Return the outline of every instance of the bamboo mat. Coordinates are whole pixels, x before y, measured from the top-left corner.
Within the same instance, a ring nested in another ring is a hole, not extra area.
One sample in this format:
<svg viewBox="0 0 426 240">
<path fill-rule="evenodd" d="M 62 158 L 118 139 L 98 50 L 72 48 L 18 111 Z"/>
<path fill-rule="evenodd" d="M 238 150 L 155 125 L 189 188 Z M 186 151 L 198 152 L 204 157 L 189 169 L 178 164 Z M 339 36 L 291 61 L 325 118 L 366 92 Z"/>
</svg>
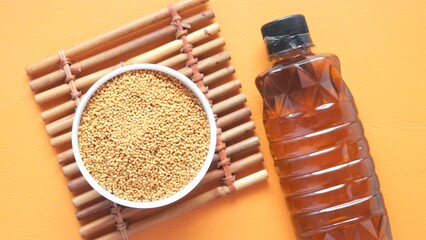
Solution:
<svg viewBox="0 0 426 240">
<path fill-rule="evenodd" d="M 147 228 L 203 205 L 213 200 L 240 190 L 265 179 L 267 174 L 262 165 L 263 157 L 258 148 L 259 140 L 252 131 L 255 127 L 254 122 L 250 120 L 250 109 L 244 105 L 246 98 L 239 90 L 241 82 L 233 77 L 235 69 L 229 65 L 230 55 L 224 48 L 225 42 L 218 34 L 220 30 L 219 24 L 213 22 L 214 14 L 212 10 L 207 9 L 206 0 L 187 0 L 175 4 L 67 50 L 60 50 L 58 54 L 27 67 L 27 72 L 31 79 L 29 84 L 35 95 L 35 101 L 42 107 L 41 116 L 46 125 L 46 130 L 51 138 L 50 143 L 58 152 L 57 159 L 68 181 L 68 188 L 74 195 L 72 202 L 77 210 L 76 217 L 81 222 L 80 235 L 86 239 L 126 239 Z M 104 198 L 91 188 L 79 171 L 71 150 L 71 128 L 75 108 L 81 96 L 94 82 L 107 73 L 122 66 L 137 63 L 155 63 L 170 67 L 193 79 L 211 101 L 213 112 L 217 115 L 218 139 L 216 153 L 212 166 L 199 185 L 186 197 L 172 205 L 155 209 L 145 210 L 121 207 Z"/>
</svg>

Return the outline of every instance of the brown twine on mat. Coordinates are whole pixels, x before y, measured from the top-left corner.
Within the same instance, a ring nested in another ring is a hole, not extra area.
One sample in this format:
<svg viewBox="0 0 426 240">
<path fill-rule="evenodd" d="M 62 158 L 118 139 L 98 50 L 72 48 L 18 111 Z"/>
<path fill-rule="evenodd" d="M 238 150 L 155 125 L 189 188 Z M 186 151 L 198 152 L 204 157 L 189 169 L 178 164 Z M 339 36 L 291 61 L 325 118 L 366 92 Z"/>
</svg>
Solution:
<svg viewBox="0 0 426 240">
<path fill-rule="evenodd" d="M 207 93 L 208 89 L 202 82 L 204 75 L 200 73 L 197 65 L 198 59 L 194 57 L 192 50 L 193 48 L 192 44 L 189 43 L 186 37 L 188 31 L 191 27 L 190 25 L 183 22 L 181 16 L 177 12 L 173 5 L 169 5 L 168 8 L 172 17 L 171 24 L 175 25 L 177 29 L 176 36 L 177 39 L 181 39 L 183 43 L 182 49 L 180 50 L 188 55 L 188 59 L 186 65 L 192 69 L 193 73 L 192 77 L 192 81 L 197 84 L 201 91 L 205 94 Z"/>
<path fill-rule="evenodd" d="M 112 202 L 111 202 L 112 204 L 110 209 L 111 211 L 111 215 L 113 215 L 115 217 L 117 225 L 116 223 L 116 227 L 118 231 L 119 231 L 123 240 L 127 240 L 128 239 L 127 228 L 127 224 L 124 220 L 121 214 L 121 206 L 116 203 Z"/>
<path fill-rule="evenodd" d="M 60 68 L 64 70 L 66 76 L 65 78 L 65 82 L 69 84 L 70 90 L 71 99 L 75 102 L 75 105 L 78 106 L 80 102 L 81 91 L 78 90 L 75 84 L 75 80 L 76 78 L 75 73 L 79 72 L 81 70 L 71 66 L 72 64 L 70 60 L 65 54 L 64 50 L 60 50 L 58 53 L 60 60 Z"/>
<path fill-rule="evenodd" d="M 182 18 L 181 17 L 176 10 L 173 5 L 169 5 L 168 8 L 172 18 L 171 23 L 177 27 L 176 38 L 182 40 L 183 44 L 181 51 L 187 54 L 188 58 L 186 65 L 187 67 L 191 67 L 192 71 L 193 71 L 192 80 L 200 89 L 205 95 L 208 91 L 208 88 L 204 85 L 203 81 L 204 76 L 199 70 L 198 65 L 197 67 L 198 59 L 194 55 L 192 51 L 193 47 L 188 41 L 186 37 L 191 26 L 182 22 Z M 224 178 L 222 178 L 224 184 L 228 186 L 231 192 L 235 192 L 236 190 L 234 185 L 235 179 L 235 175 L 231 173 L 230 164 L 230 159 L 227 155 L 225 150 L 226 144 L 222 142 L 220 136 L 222 132 L 221 128 L 217 128 L 217 134 L 216 151 L 219 155 L 219 161 L 217 165 L 218 168 L 222 168 L 224 172 Z M 209 100 L 210 104 L 213 103 Z M 214 117 L 217 119 L 217 116 Z"/>
<path fill-rule="evenodd" d="M 61 61 L 60 64 L 60 68 L 64 70 L 66 76 L 65 81 L 69 85 L 70 89 L 70 94 L 72 99 L 75 103 L 76 107 L 79 105 L 80 101 L 81 91 L 78 90 L 75 84 L 75 80 L 76 78 L 75 74 L 81 70 L 70 66 L 72 65 L 71 61 L 65 54 L 64 50 L 59 50 L 58 54 Z M 128 240 L 127 227 L 127 223 L 123 219 L 121 212 L 121 206 L 113 202 L 110 202 L 111 206 L 111 215 L 115 216 L 117 230 L 119 231 L 123 240 Z M 124 66 L 124 62 L 120 65 Z"/>
</svg>

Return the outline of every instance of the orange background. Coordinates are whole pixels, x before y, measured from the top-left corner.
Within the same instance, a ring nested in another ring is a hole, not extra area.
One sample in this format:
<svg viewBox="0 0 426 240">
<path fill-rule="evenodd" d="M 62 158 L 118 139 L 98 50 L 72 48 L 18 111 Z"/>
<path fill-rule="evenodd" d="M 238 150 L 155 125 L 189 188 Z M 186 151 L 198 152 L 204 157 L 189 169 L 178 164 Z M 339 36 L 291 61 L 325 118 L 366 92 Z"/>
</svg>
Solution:
<svg viewBox="0 0 426 240">
<path fill-rule="evenodd" d="M 426 70 L 424 57 L 426 53 L 426 1 L 416 0 L 373 1 L 369 0 L 346 1 L 254 0 L 249 1 L 236 0 L 232 1 L 212 1 L 208 4 L 216 13 L 216 21 L 221 27 L 221 36 L 225 38 L 232 57 L 231 63 L 237 70 L 235 77 L 241 80 L 257 126 L 256 134 L 261 138 L 261 150 L 265 156 L 265 166 L 271 175 L 266 182 L 215 202 L 150 229 L 137 237 L 141 239 L 295 239 L 268 147 L 261 120 L 261 98 L 254 86 L 255 76 L 269 66 L 259 29 L 262 24 L 280 17 L 296 13 L 305 13 L 318 52 L 331 52 L 340 56 L 344 78 L 354 94 L 372 151 L 389 215 L 394 238 L 403 240 L 422 239 L 426 233 L 426 175 Z M 146 1 L 87 1 L 4 1 L 0 1 L 0 64 L 1 68 L 0 121 L 0 204 L 1 208 L 0 221 L 1 239 L 79 239 L 78 231 L 79 225 L 74 216 L 75 210 L 70 201 L 72 196 L 67 190 L 66 181 L 55 158 L 55 151 L 49 144 L 39 109 L 33 99 L 24 67 L 54 54 L 60 49 L 67 48 L 166 6 L 170 0 Z"/>
</svg>

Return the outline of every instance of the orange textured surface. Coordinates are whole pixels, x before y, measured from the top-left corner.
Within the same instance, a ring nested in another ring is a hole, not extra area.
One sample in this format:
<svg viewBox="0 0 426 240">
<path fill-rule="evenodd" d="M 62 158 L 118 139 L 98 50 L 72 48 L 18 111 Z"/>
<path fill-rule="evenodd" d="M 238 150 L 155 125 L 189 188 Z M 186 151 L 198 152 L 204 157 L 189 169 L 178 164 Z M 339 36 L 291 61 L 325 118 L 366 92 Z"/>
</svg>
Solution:
<svg viewBox="0 0 426 240">
<path fill-rule="evenodd" d="M 216 21 L 221 27 L 221 36 L 225 38 L 234 65 L 237 70 L 235 77 L 241 80 L 257 126 L 256 134 L 261 138 L 261 150 L 265 156 L 265 166 L 271 174 L 267 181 L 245 190 L 233 196 L 227 197 L 150 229 L 139 235 L 136 239 L 295 239 L 289 217 L 274 169 L 261 120 L 261 99 L 254 85 L 255 76 L 269 66 L 260 33 L 261 25 L 276 18 L 296 13 L 303 13 L 307 18 L 316 47 L 315 52 L 333 52 L 340 57 L 344 78 L 354 94 L 372 151 L 389 215 L 394 239 L 420 239 L 425 235 L 426 215 L 423 207 L 426 200 L 426 101 L 426 69 L 422 57 L 426 55 L 426 2 L 419 0 L 407 2 L 402 0 L 390 1 L 295 1 L 261 0 L 245 1 L 230 1 L 212 1 L 208 4 L 216 13 Z M 0 46 L 1 82 L 2 90 L 0 104 L 1 113 L 0 124 L 0 183 L 2 212 L 0 216 L 1 239 L 79 239 L 79 224 L 74 216 L 75 212 L 64 177 L 55 158 L 55 151 L 49 144 L 39 109 L 28 86 L 28 80 L 24 67 L 51 55 L 60 49 L 69 47 L 164 7 L 171 1 L 153 1 L 115 1 L 26 1 L 19 4 L 14 1 L 0 1 L 0 31 L 2 35 Z"/>
</svg>

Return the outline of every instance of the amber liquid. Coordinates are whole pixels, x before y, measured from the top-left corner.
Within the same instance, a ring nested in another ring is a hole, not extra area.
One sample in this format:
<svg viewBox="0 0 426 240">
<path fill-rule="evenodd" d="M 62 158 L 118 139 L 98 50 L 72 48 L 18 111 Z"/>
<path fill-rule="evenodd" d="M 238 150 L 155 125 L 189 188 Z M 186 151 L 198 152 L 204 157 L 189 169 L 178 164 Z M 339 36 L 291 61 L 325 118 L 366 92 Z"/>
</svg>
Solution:
<svg viewBox="0 0 426 240">
<path fill-rule="evenodd" d="M 314 55 L 308 50 L 290 57 L 278 59 L 273 68 L 258 76 L 256 84 L 264 100 L 264 124 L 275 164 L 292 218 L 298 239 L 308 240 L 349 240 L 392 239 L 389 222 L 367 143 L 351 92 L 341 78 L 339 61 L 335 55 Z"/>
</svg>

